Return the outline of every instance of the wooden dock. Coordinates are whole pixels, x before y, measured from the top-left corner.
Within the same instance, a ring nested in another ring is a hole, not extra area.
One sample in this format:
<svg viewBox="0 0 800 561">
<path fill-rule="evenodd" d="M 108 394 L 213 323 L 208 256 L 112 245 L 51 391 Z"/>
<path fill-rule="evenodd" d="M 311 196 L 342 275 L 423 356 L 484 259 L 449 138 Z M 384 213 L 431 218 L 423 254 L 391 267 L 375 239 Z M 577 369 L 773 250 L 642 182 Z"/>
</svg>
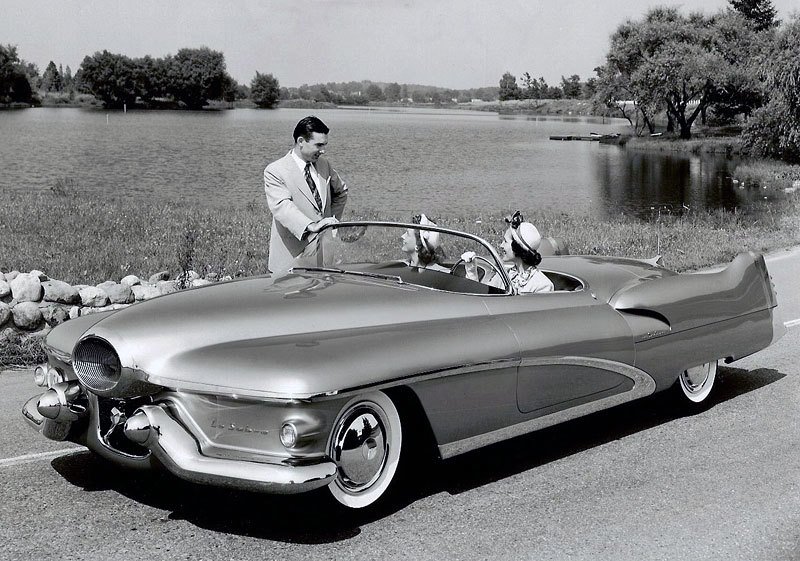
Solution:
<svg viewBox="0 0 800 561">
<path fill-rule="evenodd" d="M 603 141 L 607 142 L 616 140 L 620 138 L 620 134 L 608 134 L 604 135 L 600 134 L 591 134 L 589 135 L 553 135 L 549 136 L 549 140 L 566 141 Z"/>
</svg>

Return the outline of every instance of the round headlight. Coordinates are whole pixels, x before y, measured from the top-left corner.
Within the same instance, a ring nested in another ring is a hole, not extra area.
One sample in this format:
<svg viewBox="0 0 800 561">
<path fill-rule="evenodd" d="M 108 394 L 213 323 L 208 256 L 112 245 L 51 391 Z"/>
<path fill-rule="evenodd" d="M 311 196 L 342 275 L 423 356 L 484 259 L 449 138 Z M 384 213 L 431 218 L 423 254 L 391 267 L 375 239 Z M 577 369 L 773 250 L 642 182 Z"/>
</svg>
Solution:
<svg viewBox="0 0 800 561">
<path fill-rule="evenodd" d="M 34 369 L 34 381 L 37 386 L 44 387 L 46 384 L 46 370 L 44 366 L 40 365 Z"/>
<path fill-rule="evenodd" d="M 282 425 L 280 433 L 280 438 L 281 442 L 286 448 L 290 448 L 294 447 L 297 443 L 298 439 L 298 434 L 297 429 L 294 424 L 290 422 L 287 422 Z"/>
<path fill-rule="evenodd" d="M 119 382 L 122 370 L 119 358 L 113 347 L 109 343 L 102 339 L 90 336 L 80 341 L 76 346 L 73 352 L 73 367 L 78 378 L 89 390 L 102 392 L 112 390 Z"/>
</svg>

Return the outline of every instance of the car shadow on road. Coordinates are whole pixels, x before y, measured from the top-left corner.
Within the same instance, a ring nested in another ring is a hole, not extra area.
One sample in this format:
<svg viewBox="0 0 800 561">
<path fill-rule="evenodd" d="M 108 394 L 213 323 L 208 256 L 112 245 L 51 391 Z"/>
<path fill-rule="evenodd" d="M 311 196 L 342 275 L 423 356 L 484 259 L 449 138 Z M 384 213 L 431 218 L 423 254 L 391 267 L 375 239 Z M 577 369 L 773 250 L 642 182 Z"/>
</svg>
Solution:
<svg viewBox="0 0 800 561">
<path fill-rule="evenodd" d="M 441 493 L 458 494 L 547 464 L 554 461 L 669 422 L 684 416 L 666 395 L 658 394 L 442 461 L 425 462 L 405 474 L 407 481 L 389 500 L 372 509 L 345 513 L 329 499 L 325 490 L 299 495 L 276 496 L 202 486 L 180 480 L 167 473 L 132 471 L 113 466 L 87 451 L 56 458 L 50 463 L 67 481 L 90 492 L 112 491 L 149 506 L 170 512 L 169 519 L 184 520 L 207 530 L 289 543 L 312 544 L 331 543 L 352 539 L 360 534 L 363 526 L 394 514 L 420 499 Z M 709 404 L 710 414 L 715 406 L 778 381 L 786 375 L 773 370 L 763 369 L 750 371 L 731 368 L 720 368 L 716 387 Z"/>
</svg>

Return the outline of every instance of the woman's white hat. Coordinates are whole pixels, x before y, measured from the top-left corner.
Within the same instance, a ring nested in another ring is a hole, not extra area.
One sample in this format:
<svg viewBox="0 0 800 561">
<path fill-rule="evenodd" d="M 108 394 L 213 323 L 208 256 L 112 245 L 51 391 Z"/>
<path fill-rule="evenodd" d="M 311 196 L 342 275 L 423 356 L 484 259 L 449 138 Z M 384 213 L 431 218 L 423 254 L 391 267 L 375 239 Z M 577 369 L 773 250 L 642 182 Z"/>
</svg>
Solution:
<svg viewBox="0 0 800 561">
<path fill-rule="evenodd" d="M 512 228 L 512 239 L 522 246 L 532 251 L 538 251 L 541 243 L 541 236 L 537 228 L 531 223 L 527 222 L 523 222 L 516 228 Z"/>
<path fill-rule="evenodd" d="M 420 239 L 423 246 L 430 251 L 433 251 L 439 247 L 440 239 L 439 232 L 419 230 Z M 430 221 L 425 214 L 420 214 L 419 224 L 423 226 L 437 226 L 434 222 Z"/>
<path fill-rule="evenodd" d="M 531 251 L 538 251 L 542 238 L 536 227 L 532 223 L 523 221 L 523 217 L 520 211 L 516 211 L 513 215 L 505 218 L 505 221 L 510 224 L 512 239 L 521 246 Z"/>
</svg>

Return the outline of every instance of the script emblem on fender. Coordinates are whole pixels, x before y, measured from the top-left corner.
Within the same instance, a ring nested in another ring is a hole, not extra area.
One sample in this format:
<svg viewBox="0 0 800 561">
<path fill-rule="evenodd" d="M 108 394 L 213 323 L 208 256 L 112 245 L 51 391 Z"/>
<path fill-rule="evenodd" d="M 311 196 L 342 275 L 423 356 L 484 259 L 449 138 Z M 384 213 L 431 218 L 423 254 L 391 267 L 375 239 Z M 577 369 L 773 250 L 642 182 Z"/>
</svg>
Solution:
<svg viewBox="0 0 800 561">
<path fill-rule="evenodd" d="M 253 433 L 267 435 L 270 431 L 266 429 L 258 429 L 252 428 L 249 424 L 241 425 L 233 423 L 219 423 L 215 417 L 211 423 L 211 428 L 221 429 L 234 432 Z"/>
</svg>

